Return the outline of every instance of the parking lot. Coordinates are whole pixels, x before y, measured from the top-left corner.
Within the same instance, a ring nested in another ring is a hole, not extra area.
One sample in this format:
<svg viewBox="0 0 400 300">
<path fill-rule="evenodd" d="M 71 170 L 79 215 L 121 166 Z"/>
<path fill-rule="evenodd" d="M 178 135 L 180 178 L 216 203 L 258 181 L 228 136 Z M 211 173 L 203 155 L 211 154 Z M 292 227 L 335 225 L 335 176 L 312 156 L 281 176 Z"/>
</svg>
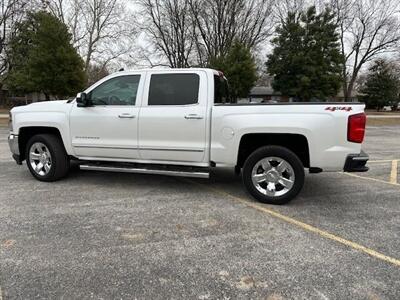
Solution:
<svg viewBox="0 0 400 300">
<path fill-rule="evenodd" d="M 33 179 L 25 166 L 17 166 L 10 157 L 7 142 L 7 128 L 0 128 L 0 299 L 70 298 L 79 299 L 249 299 L 400 299 L 400 161 L 396 166 L 396 159 L 400 159 L 400 126 L 368 127 L 364 150 L 371 156 L 370 171 L 363 174 L 325 173 L 306 176 L 305 188 L 294 201 L 284 207 L 258 204 L 243 191 L 240 178 L 225 169 L 214 173 L 210 180 L 190 179 L 145 175 L 86 172 L 74 169 L 65 180 L 54 183 L 42 183 Z"/>
</svg>

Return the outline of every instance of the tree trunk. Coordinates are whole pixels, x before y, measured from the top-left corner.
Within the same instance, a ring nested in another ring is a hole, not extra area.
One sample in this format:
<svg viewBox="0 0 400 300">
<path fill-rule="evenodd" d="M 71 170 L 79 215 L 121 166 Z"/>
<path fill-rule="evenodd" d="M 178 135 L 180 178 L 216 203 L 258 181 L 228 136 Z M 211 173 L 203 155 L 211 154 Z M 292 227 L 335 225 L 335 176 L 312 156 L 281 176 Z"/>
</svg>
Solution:
<svg viewBox="0 0 400 300">
<path fill-rule="evenodd" d="M 345 102 L 348 102 L 350 99 L 351 98 L 354 87 L 355 82 L 357 77 L 352 76 L 352 79 L 351 77 L 350 81 L 347 86 L 347 90 L 345 92 L 344 98 Z"/>
</svg>

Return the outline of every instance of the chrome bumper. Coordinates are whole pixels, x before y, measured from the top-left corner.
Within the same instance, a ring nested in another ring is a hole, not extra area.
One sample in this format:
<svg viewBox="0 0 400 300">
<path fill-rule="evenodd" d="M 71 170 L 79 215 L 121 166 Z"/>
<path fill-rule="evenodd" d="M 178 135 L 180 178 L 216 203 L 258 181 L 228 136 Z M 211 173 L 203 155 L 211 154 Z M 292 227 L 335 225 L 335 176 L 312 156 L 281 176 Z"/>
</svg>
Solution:
<svg viewBox="0 0 400 300">
<path fill-rule="evenodd" d="M 20 157 L 19 144 L 18 135 L 12 134 L 10 134 L 8 138 L 8 142 L 10 150 L 14 159 L 17 163 L 18 164 L 22 164 Z"/>
</svg>

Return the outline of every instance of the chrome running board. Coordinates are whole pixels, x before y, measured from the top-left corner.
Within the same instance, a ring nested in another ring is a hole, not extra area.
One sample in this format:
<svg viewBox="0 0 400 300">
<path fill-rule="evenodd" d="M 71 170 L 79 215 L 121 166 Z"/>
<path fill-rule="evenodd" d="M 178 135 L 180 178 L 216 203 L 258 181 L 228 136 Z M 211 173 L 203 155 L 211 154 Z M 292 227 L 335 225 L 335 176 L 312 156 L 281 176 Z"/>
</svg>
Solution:
<svg viewBox="0 0 400 300">
<path fill-rule="evenodd" d="M 110 172 L 135 173 L 142 174 L 148 174 L 161 175 L 182 177 L 201 178 L 209 178 L 209 172 L 197 169 L 193 169 L 180 167 L 175 167 L 175 169 L 165 167 L 164 165 L 162 169 L 158 169 L 153 166 L 139 167 L 137 165 L 131 166 L 127 165 L 123 165 L 119 166 L 110 164 L 111 165 L 95 164 L 83 164 L 79 166 L 81 170 L 101 171 Z"/>
</svg>

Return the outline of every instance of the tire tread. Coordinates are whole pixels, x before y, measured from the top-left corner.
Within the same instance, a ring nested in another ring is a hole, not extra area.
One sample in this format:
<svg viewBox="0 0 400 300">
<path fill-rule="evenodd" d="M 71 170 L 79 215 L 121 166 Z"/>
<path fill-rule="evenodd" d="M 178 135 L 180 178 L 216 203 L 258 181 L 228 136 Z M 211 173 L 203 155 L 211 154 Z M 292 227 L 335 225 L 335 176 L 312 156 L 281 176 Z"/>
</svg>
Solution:
<svg viewBox="0 0 400 300">
<path fill-rule="evenodd" d="M 243 183 L 249 193 L 257 200 L 264 203 L 280 205 L 288 203 L 295 197 L 296 197 L 301 190 L 304 184 L 304 178 L 305 176 L 304 167 L 298 156 L 293 152 L 285 147 L 273 145 L 265 146 L 259 148 L 249 155 L 244 164 L 242 175 Z M 281 196 L 275 197 L 268 196 L 260 193 L 253 185 L 251 175 L 253 167 L 258 161 L 267 156 L 273 156 L 285 159 L 289 163 L 290 163 L 295 173 L 295 180 L 293 188 L 286 194 Z"/>
<path fill-rule="evenodd" d="M 70 162 L 69 158 L 67 154 L 64 146 L 61 140 L 57 135 L 44 133 L 35 135 L 28 141 L 26 149 L 26 154 L 27 164 L 30 171 L 35 178 L 41 181 L 49 182 L 56 181 L 66 176 L 69 170 Z M 45 144 L 48 148 L 52 155 L 52 169 L 48 174 L 44 176 L 37 175 L 32 169 L 29 162 L 29 150 L 31 145 L 36 142 L 41 142 Z"/>
</svg>

